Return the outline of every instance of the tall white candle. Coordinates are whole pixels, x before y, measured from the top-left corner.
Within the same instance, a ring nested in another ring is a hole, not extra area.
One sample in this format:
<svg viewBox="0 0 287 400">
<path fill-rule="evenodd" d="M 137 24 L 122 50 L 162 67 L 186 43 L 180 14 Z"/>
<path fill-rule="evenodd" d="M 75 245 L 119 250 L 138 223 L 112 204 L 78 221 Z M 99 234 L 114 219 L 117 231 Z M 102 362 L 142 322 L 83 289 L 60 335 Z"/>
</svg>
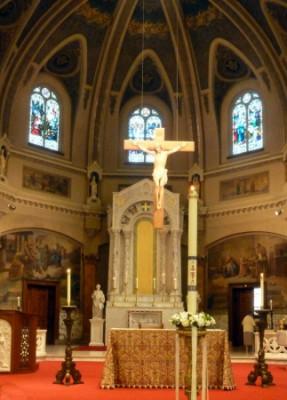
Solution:
<svg viewBox="0 0 287 400">
<path fill-rule="evenodd" d="M 162 276 L 162 283 L 164 286 L 165 282 L 165 274 L 163 271 Z"/>
<path fill-rule="evenodd" d="M 188 278 L 187 311 L 193 313 L 197 313 L 197 250 L 198 242 L 197 238 L 198 200 L 198 195 L 193 186 L 191 186 L 189 195 L 188 218 L 188 274 Z"/>
<path fill-rule="evenodd" d="M 197 244 L 197 229 L 198 207 L 198 195 L 193 186 L 191 188 L 189 195 L 188 218 L 188 283 L 187 306 L 187 311 L 193 313 L 197 313 Z M 197 396 L 197 328 L 192 326 L 192 336 L 191 340 L 192 354 L 192 367 L 191 390 L 191 400 L 196 400 Z"/>
<path fill-rule="evenodd" d="M 156 278 L 153 278 L 153 288 L 155 291 L 156 287 Z"/>
<path fill-rule="evenodd" d="M 71 303 L 71 269 L 67 269 L 67 305 L 69 306 Z"/>
<path fill-rule="evenodd" d="M 136 279 L 135 284 L 137 290 L 138 288 L 138 277 L 136 277 Z"/>
<path fill-rule="evenodd" d="M 270 303 L 270 309 L 272 312 L 273 306 L 273 304 L 271 303 L 273 303 L 271 298 Z"/>
<path fill-rule="evenodd" d="M 17 307 L 20 308 L 21 306 L 21 300 L 19 296 L 17 298 Z"/>
<path fill-rule="evenodd" d="M 113 279 L 113 289 L 116 289 L 117 284 L 116 281 L 116 276 L 113 276 L 112 281 Z"/>
<path fill-rule="evenodd" d="M 261 309 L 264 309 L 264 273 L 260 273 L 260 287 L 261 303 Z"/>
</svg>

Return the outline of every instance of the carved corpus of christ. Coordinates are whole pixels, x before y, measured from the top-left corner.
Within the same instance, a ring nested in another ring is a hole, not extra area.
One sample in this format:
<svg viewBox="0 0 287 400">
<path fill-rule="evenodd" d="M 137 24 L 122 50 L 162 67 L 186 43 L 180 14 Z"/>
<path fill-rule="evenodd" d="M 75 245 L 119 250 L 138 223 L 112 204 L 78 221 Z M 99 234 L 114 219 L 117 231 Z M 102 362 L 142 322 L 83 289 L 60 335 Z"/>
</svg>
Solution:
<svg viewBox="0 0 287 400">
<path fill-rule="evenodd" d="M 194 142 L 164 141 L 164 128 L 156 128 L 154 132 L 155 136 L 155 140 L 143 140 L 139 141 L 131 140 L 124 140 L 124 150 L 137 150 L 139 149 L 145 152 L 154 156 L 154 167 L 152 176 L 153 176 L 155 191 L 155 210 L 163 210 L 163 203 L 164 187 L 166 184 L 168 179 L 167 174 L 168 170 L 165 168 L 168 156 L 178 151 L 194 151 Z"/>
</svg>

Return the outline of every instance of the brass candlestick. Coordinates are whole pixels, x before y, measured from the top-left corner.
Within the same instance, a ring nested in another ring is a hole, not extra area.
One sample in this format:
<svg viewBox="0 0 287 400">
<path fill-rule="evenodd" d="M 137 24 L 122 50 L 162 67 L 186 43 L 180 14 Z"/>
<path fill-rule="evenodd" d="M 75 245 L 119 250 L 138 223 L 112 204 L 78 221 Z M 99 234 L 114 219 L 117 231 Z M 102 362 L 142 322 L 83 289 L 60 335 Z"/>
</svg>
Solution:
<svg viewBox="0 0 287 400">
<path fill-rule="evenodd" d="M 259 331 L 259 347 L 257 363 L 254 366 L 254 370 L 249 373 L 247 385 L 256 385 L 256 381 L 259 375 L 261 378 L 261 387 L 267 387 L 274 384 L 273 381 L 273 377 L 270 371 L 268 371 L 268 366 L 265 362 L 264 341 L 264 332 L 267 325 L 267 314 L 271 311 L 268 309 L 259 309 L 261 310 L 256 310 L 256 314 L 258 314 L 260 318 L 256 321 Z"/>
<path fill-rule="evenodd" d="M 72 312 L 76 309 L 76 306 L 66 305 L 61 308 L 66 311 L 67 316 L 64 320 L 65 326 L 66 324 L 67 336 L 66 343 L 65 360 L 62 364 L 62 368 L 57 372 L 55 384 L 60 384 L 71 385 L 71 376 L 73 379 L 75 384 L 79 384 L 83 383 L 81 380 L 81 374 L 76 368 L 76 363 L 72 361 L 71 333 L 72 331 L 73 320 L 71 316 Z"/>
</svg>

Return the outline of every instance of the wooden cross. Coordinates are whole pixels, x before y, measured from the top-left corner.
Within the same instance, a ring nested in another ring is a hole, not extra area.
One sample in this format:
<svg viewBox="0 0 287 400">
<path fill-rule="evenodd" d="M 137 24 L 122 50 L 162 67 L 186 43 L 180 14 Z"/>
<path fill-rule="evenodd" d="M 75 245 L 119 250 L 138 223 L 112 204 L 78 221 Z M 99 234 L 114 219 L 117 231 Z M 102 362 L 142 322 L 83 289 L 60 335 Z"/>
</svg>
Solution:
<svg viewBox="0 0 287 400">
<path fill-rule="evenodd" d="M 164 187 L 167 182 L 167 170 L 165 167 L 168 155 L 169 155 L 178 151 L 194 151 L 194 142 L 190 141 L 186 142 L 172 141 L 164 141 L 165 128 L 157 128 L 154 130 L 155 140 L 143 140 L 139 141 L 133 140 L 124 140 L 124 150 L 141 150 L 154 156 L 154 163 L 153 178 L 155 186 L 154 195 L 154 227 L 160 230 L 163 226 L 163 220 L 164 212 L 163 201 Z"/>
</svg>

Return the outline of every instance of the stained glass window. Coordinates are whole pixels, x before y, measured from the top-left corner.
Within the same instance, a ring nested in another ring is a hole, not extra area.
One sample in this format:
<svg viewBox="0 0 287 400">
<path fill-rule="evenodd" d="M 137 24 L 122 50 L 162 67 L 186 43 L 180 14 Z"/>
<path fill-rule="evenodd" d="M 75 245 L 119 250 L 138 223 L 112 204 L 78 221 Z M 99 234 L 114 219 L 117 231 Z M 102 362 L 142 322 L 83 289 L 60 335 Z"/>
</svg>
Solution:
<svg viewBox="0 0 287 400">
<path fill-rule="evenodd" d="M 258 94 L 250 91 L 245 93 L 236 99 L 232 112 L 232 131 L 233 155 L 245 153 L 263 148 L 263 107 L 262 102 Z"/>
<path fill-rule="evenodd" d="M 154 109 L 146 106 L 141 108 L 134 110 L 129 119 L 128 124 L 129 140 L 154 140 L 154 129 L 162 127 L 162 121 L 158 112 Z M 147 154 L 140 150 L 138 151 L 130 150 L 128 156 L 128 161 L 132 163 L 153 163 L 153 155 Z"/>
<path fill-rule="evenodd" d="M 29 138 L 29 143 L 52 150 L 57 151 L 59 150 L 59 134 L 60 112 L 59 102 L 55 93 L 46 87 L 36 87 L 33 91 L 30 100 L 30 115 Z"/>
</svg>

